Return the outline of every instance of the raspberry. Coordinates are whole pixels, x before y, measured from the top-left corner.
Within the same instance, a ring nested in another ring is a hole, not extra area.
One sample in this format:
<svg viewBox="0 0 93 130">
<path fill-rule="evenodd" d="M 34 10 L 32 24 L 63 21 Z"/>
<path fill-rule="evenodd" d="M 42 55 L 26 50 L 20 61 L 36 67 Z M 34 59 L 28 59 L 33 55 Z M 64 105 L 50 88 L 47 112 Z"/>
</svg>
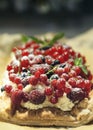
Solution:
<svg viewBox="0 0 93 130">
<path fill-rule="evenodd" d="M 23 92 L 20 90 L 14 90 L 16 91 L 12 91 L 11 94 L 11 101 L 12 113 L 10 114 L 14 115 L 16 110 L 19 110 L 21 101 L 22 101 L 23 96 Z"/>
<path fill-rule="evenodd" d="M 45 94 L 38 90 L 32 90 L 29 95 L 29 99 L 31 103 L 36 104 L 40 104 L 44 102 L 46 97 L 45 98 Z"/>
<path fill-rule="evenodd" d="M 74 102 L 76 101 L 80 101 L 84 99 L 86 95 L 86 93 L 80 88 L 73 88 L 71 92 L 67 94 L 67 97 Z"/>
</svg>

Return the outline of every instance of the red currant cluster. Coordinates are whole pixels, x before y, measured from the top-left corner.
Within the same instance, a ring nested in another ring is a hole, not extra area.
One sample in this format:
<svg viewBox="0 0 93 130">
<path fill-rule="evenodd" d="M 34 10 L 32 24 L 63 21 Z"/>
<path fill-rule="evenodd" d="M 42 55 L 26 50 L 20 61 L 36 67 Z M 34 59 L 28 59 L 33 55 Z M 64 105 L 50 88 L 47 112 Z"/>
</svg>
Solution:
<svg viewBox="0 0 93 130">
<path fill-rule="evenodd" d="M 31 42 L 27 42 L 25 45 L 13 49 L 14 55 L 15 53 L 16 60 L 12 61 L 7 67 L 7 69 L 10 81 L 17 85 L 17 88 L 15 89 L 10 85 L 5 85 L 4 89 L 7 93 L 11 95 L 11 99 L 14 105 L 15 102 L 15 107 L 19 106 L 21 101 L 29 101 L 35 104 L 38 104 L 43 103 L 46 97 L 47 96 L 50 102 L 54 104 L 58 102 L 58 99 L 64 95 L 64 93 L 66 94 L 68 98 L 72 100 L 73 102 L 78 101 L 80 101 L 86 97 L 88 97 L 92 84 L 91 79 L 92 81 L 92 76 L 89 70 L 87 74 L 83 72 L 82 67 L 83 66 L 76 66 L 74 62 L 75 58 L 82 58 L 82 64 L 85 64 L 85 57 L 81 56 L 81 54 L 76 52 L 70 47 L 64 44 L 56 43 L 51 47 L 42 47 L 42 45 L 37 43 L 33 41 L 29 41 Z M 35 86 L 29 93 L 23 92 L 23 88 L 27 86 L 29 83 L 31 86 Z M 43 91 L 38 90 L 38 84 L 39 84 L 43 87 Z"/>
</svg>

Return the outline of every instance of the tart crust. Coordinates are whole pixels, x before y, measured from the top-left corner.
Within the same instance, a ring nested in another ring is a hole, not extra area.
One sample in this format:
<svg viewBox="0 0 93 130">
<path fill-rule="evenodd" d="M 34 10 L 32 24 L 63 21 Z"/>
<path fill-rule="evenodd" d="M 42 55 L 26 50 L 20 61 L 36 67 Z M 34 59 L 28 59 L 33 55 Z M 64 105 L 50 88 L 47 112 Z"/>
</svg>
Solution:
<svg viewBox="0 0 93 130">
<path fill-rule="evenodd" d="M 93 120 L 93 91 L 91 91 L 89 99 L 85 99 L 75 106 L 72 110 L 68 112 L 64 112 L 57 108 L 49 107 L 36 110 L 29 110 L 22 108 L 21 107 L 19 111 L 17 111 L 12 117 L 11 112 L 11 103 L 10 98 L 4 95 L 0 97 L 0 120 L 3 121 L 12 123 L 20 125 L 37 126 L 79 126 L 83 124 L 86 124 L 92 120 Z"/>
</svg>

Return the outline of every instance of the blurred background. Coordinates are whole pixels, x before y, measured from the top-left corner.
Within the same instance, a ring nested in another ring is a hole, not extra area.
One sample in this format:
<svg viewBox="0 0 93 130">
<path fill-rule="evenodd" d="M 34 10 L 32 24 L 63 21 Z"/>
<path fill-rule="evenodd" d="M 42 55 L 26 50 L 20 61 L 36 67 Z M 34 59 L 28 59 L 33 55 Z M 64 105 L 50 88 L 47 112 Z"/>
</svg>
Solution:
<svg viewBox="0 0 93 130">
<path fill-rule="evenodd" d="M 32 35 L 36 34 L 40 34 L 50 32 L 60 32 L 58 31 L 64 32 L 67 37 L 72 37 L 90 29 L 93 27 L 93 0 L 0 0 L 0 34 L 5 33 L 11 33 L 9 34 L 16 33 L 22 33 Z"/>
</svg>

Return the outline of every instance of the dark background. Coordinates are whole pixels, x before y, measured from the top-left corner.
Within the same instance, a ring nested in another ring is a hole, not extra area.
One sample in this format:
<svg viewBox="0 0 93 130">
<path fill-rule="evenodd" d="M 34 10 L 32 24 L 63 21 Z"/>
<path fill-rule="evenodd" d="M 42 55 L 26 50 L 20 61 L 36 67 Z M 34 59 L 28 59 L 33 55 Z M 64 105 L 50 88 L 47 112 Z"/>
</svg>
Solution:
<svg viewBox="0 0 93 130">
<path fill-rule="evenodd" d="M 31 35 L 36 34 L 40 34 L 48 32 L 60 32 L 58 31 L 64 32 L 66 36 L 71 37 L 72 37 L 78 34 L 82 33 L 87 30 L 92 28 L 93 26 L 93 0 L 0 0 L 0 34 L 3 33 L 12 33 L 10 34 L 17 33 L 23 33 Z"/>
</svg>

